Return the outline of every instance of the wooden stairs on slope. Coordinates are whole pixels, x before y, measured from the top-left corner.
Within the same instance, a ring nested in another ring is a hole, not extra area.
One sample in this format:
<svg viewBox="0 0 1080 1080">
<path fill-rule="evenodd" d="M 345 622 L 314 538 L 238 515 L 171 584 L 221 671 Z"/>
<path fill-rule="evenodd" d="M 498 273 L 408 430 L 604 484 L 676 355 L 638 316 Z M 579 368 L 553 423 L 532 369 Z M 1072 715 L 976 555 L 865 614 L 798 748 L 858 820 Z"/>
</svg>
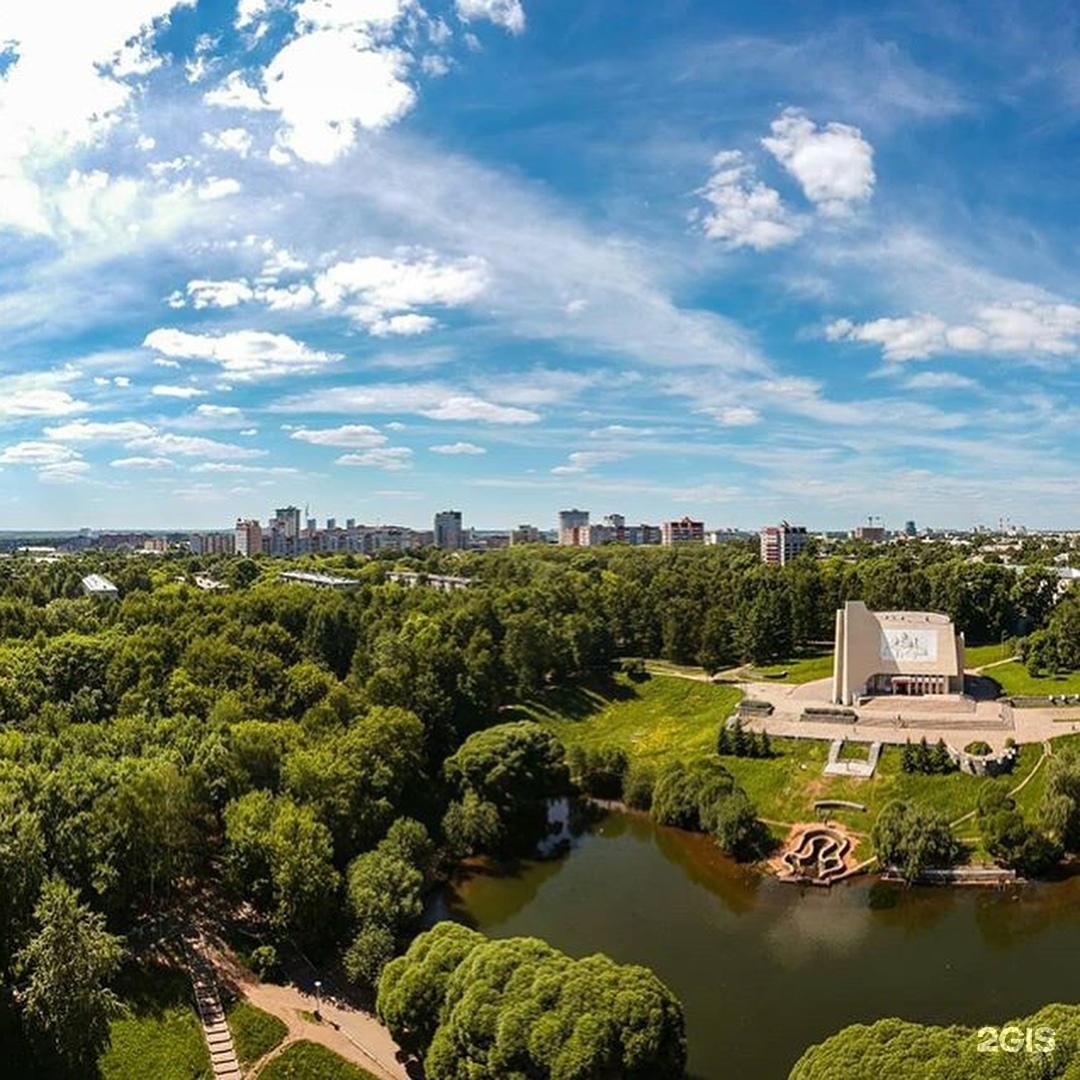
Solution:
<svg viewBox="0 0 1080 1080">
<path fill-rule="evenodd" d="M 213 970 L 203 955 L 201 938 L 194 931 L 183 934 L 183 947 L 192 982 L 196 1006 L 203 1028 L 209 1051 L 215 1080 L 241 1080 L 242 1075 Z"/>
</svg>

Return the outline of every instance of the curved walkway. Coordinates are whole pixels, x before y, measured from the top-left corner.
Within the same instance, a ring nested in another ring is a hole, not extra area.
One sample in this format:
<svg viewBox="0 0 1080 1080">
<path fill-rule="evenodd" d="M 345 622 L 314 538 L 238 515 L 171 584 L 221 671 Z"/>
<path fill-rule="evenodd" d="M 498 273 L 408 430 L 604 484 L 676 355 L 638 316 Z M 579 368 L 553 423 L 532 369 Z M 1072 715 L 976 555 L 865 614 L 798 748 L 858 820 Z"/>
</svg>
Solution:
<svg viewBox="0 0 1080 1080">
<path fill-rule="evenodd" d="M 399 1049 L 387 1030 L 371 1015 L 322 1000 L 319 1011 L 322 1021 L 314 1020 L 315 998 L 291 986 L 282 986 L 248 981 L 239 985 L 243 995 L 250 1003 L 282 1020 L 287 1027 L 287 1034 L 281 1043 L 253 1065 L 248 1072 L 249 1077 L 257 1076 L 263 1067 L 293 1043 L 304 1040 L 320 1044 L 366 1070 L 380 1080 L 408 1080 L 409 1074 L 397 1058 Z"/>
</svg>

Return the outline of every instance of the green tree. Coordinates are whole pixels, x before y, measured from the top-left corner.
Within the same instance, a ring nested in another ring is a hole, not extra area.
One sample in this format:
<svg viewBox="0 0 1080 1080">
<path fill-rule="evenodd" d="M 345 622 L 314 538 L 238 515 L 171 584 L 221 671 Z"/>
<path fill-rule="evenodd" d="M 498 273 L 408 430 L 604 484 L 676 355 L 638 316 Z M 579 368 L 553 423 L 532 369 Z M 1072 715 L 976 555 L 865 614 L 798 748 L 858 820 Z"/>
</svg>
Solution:
<svg viewBox="0 0 1080 1080">
<path fill-rule="evenodd" d="M 119 969 L 123 953 L 122 940 L 106 931 L 104 917 L 79 902 L 78 893 L 61 879 L 53 877 L 45 882 L 33 915 L 39 928 L 17 958 L 28 979 L 20 997 L 27 1026 L 36 1039 L 75 1075 L 90 1075 L 100 1052 L 109 1044 L 109 1021 L 123 1011 L 118 997 L 106 986 Z"/>
<path fill-rule="evenodd" d="M 894 800 L 886 805 L 879 814 L 871 831 L 871 837 L 878 860 L 882 865 L 895 867 L 907 883 L 911 883 L 918 879 L 926 869 L 952 866 L 958 857 L 959 845 L 946 819 L 935 810 Z"/>
<path fill-rule="evenodd" d="M 565 794 L 568 789 L 569 777 L 564 748 L 551 732 L 531 721 L 519 721 L 495 726 L 473 734 L 444 764 L 445 777 L 461 797 L 471 790 L 480 801 L 496 806 L 500 823 L 509 843 L 526 843 L 537 838 L 543 830 L 546 819 L 546 801 Z"/>
</svg>

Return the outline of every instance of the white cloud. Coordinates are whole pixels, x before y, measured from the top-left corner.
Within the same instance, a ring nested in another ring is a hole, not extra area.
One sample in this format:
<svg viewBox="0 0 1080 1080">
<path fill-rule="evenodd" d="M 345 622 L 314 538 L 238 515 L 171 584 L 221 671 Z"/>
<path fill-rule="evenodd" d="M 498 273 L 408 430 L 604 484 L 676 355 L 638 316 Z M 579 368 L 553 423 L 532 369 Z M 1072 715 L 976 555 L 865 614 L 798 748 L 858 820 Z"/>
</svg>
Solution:
<svg viewBox="0 0 1080 1080">
<path fill-rule="evenodd" d="M 21 464 L 47 466 L 55 465 L 73 460 L 81 456 L 69 447 L 50 442 L 32 441 L 25 441 L 9 445 L 0 450 L 0 464 Z"/>
<path fill-rule="evenodd" d="M 175 467 L 174 462 L 166 458 L 138 456 L 113 459 L 109 465 L 114 468 L 140 470 L 160 470 Z"/>
<path fill-rule="evenodd" d="M 626 456 L 622 453 L 611 451 L 577 451 L 569 454 L 566 464 L 554 467 L 550 470 L 553 475 L 577 475 L 585 473 L 595 466 L 604 463 L 620 460 Z"/>
<path fill-rule="evenodd" d="M 975 381 L 970 378 L 956 373 L 923 371 L 912 375 L 903 381 L 906 389 L 924 391 L 959 389 L 969 389 L 976 385 Z"/>
<path fill-rule="evenodd" d="M 318 371 L 342 359 L 342 355 L 314 350 L 284 334 L 250 330 L 234 331 L 218 335 L 191 333 L 173 328 L 163 328 L 152 331 L 143 341 L 144 347 L 158 351 L 168 357 L 216 363 L 230 376 L 243 381 Z"/>
<path fill-rule="evenodd" d="M 376 337 L 399 336 L 415 336 L 424 334 L 434 329 L 437 325 L 437 321 L 434 317 L 416 314 L 403 314 L 375 320 L 369 327 L 371 334 Z"/>
<path fill-rule="evenodd" d="M 765 250 L 793 242 L 803 231 L 806 223 L 784 205 L 778 192 L 755 178 L 753 166 L 744 162 L 740 151 L 721 151 L 713 159 L 714 172 L 699 193 L 712 209 L 697 215 L 706 235 L 722 242 L 729 248 L 750 247 L 756 250 Z"/>
<path fill-rule="evenodd" d="M 488 453 L 485 448 L 470 442 L 459 441 L 454 443 L 429 446 L 430 451 L 441 455 L 456 456 L 460 455 L 471 456 L 482 455 Z"/>
<path fill-rule="evenodd" d="M 0 81 L 0 225 L 33 232 L 50 231 L 35 172 L 56 162 L 76 148 L 93 143 L 118 122 L 131 97 L 133 88 L 127 77 L 144 74 L 159 62 L 150 50 L 151 25 L 166 16 L 183 0 L 119 0 L 105 4 L 8 3 L 4 6 L 0 35 L 13 59 Z"/>
<path fill-rule="evenodd" d="M 539 420 L 539 415 L 531 410 L 499 404 L 437 382 L 412 382 L 329 388 L 283 399 L 271 407 L 271 411 L 291 413 L 333 413 L 352 414 L 368 412 L 393 413 L 416 413 L 432 419 L 447 420 L 475 420 L 497 424 L 530 424 Z"/>
<path fill-rule="evenodd" d="M 316 29 L 291 40 L 273 59 L 264 71 L 265 98 L 269 106 L 280 113 L 283 126 L 277 134 L 278 144 L 306 162 L 329 164 L 354 147 L 357 129 L 380 130 L 400 120 L 415 105 L 416 93 L 405 79 L 409 56 L 396 48 L 375 46 L 370 36 L 360 29 Z"/>
<path fill-rule="evenodd" d="M 43 466 L 36 471 L 39 480 L 46 483 L 66 484 L 78 482 L 91 470 L 91 466 L 86 461 L 78 459 Z"/>
<path fill-rule="evenodd" d="M 207 438 L 156 432 L 150 435 L 139 437 L 125 442 L 126 448 L 143 452 L 148 456 L 176 455 L 209 458 L 249 458 L 263 455 L 265 451 L 240 447 Z"/>
<path fill-rule="evenodd" d="M 1050 357 L 1071 356 L 1080 352 L 1080 305 L 1023 300 L 984 305 L 973 313 L 970 322 L 951 325 L 938 316 L 926 314 L 895 318 L 882 318 L 858 324 L 849 319 L 834 320 L 825 330 L 830 341 L 848 340 L 879 345 L 886 361 L 897 362 L 945 353 L 982 352 L 997 354 L 1042 354 Z"/>
<path fill-rule="evenodd" d="M 205 132 L 201 138 L 202 144 L 210 149 L 237 154 L 242 158 L 246 158 L 250 153 L 253 146 L 253 137 L 247 129 L 240 127 L 233 127 L 216 132 Z"/>
<path fill-rule="evenodd" d="M 203 99 L 205 104 L 215 107 L 247 110 L 248 111 L 264 110 L 270 107 L 260 91 L 248 82 L 240 71 L 232 71 L 219 86 L 205 93 Z"/>
<path fill-rule="evenodd" d="M 205 201 L 213 201 L 231 196 L 239 193 L 242 189 L 240 182 L 233 178 L 226 178 L 210 177 L 197 188 L 196 193 L 199 199 Z"/>
<path fill-rule="evenodd" d="M 847 213 L 854 204 L 868 200 L 874 189 L 873 149 L 857 127 L 833 122 L 820 129 L 802 110 L 788 108 L 771 124 L 772 136 L 761 139 L 762 143 L 800 184 L 806 196 L 824 215 L 837 216 Z"/>
<path fill-rule="evenodd" d="M 244 280 L 213 280 L 198 279 L 187 282 L 186 292 L 196 310 L 209 307 L 222 308 L 231 308 L 253 299 L 255 294 L 250 285 Z"/>
<path fill-rule="evenodd" d="M 76 399 L 65 391 L 43 387 L 28 387 L 24 389 L 14 389 L 0 393 L 0 418 L 9 417 L 58 417 L 86 411 L 89 407 L 86 402 Z M 0 392 L 7 381 L 0 378 Z"/>
<path fill-rule="evenodd" d="M 369 326 L 376 335 L 421 333 L 432 327 L 434 321 L 415 314 L 413 309 L 432 306 L 448 308 L 463 306 L 479 298 L 489 286 L 489 272 L 484 260 L 474 257 L 442 261 L 431 251 L 420 251 L 400 258 L 369 256 L 335 264 L 316 277 L 313 284 L 321 304 L 328 309 L 342 309 L 360 324 Z"/>
<path fill-rule="evenodd" d="M 412 451 L 408 448 L 400 447 L 382 447 L 355 453 L 346 454 L 336 458 L 335 463 L 340 465 L 376 467 L 388 471 L 401 471 L 407 469 L 411 466 Z"/>
<path fill-rule="evenodd" d="M 110 441 L 118 441 L 151 435 L 155 431 L 152 427 L 140 421 L 131 420 L 115 421 L 99 421 L 77 420 L 68 423 L 45 427 L 44 432 L 47 438 L 61 442 L 90 443 Z"/>
<path fill-rule="evenodd" d="M 233 406 L 225 406 L 214 404 L 200 404 L 195 410 L 198 415 L 211 418 L 231 418 L 243 415 L 242 411 L 239 407 Z"/>
<path fill-rule="evenodd" d="M 243 475 L 297 475 L 300 471 L 294 467 L 276 466 L 259 466 L 226 462 L 202 462 L 191 467 L 190 472 L 204 474 L 208 473 L 228 475 L 232 474 Z"/>
<path fill-rule="evenodd" d="M 159 384 L 152 387 L 151 394 L 155 396 L 183 399 L 189 399 L 200 396 L 205 396 L 206 391 L 192 386 L 186 386 Z"/>
<path fill-rule="evenodd" d="M 526 24 L 525 12 L 520 0 L 456 0 L 456 12 L 465 22 L 477 19 L 486 19 L 513 34 L 519 34 L 524 31 Z"/>
<path fill-rule="evenodd" d="M 340 447 L 371 448 L 380 446 L 387 442 L 387 437 L 370 425 L 347 424 L 335 428 L 321 429 L 298 428 L 290 434 L 292 439 L 318 445 Z"/>
<path fill-rule="evenodd" d="M 711 410 L 716 419 L 722 426 L 731 427 L 749 426 L 756 424 L 760 421 L 760 414 L 756 409 L 748 406 L 730 406 Z"/>
</svg>

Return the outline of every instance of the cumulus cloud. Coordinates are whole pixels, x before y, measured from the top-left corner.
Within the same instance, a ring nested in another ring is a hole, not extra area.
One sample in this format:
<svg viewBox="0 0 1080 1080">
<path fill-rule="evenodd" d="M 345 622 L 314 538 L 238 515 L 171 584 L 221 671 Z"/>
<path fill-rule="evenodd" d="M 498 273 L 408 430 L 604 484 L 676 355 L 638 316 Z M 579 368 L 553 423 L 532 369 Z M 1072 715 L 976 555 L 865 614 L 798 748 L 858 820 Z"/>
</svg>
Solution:
<svg viewBox="0 0 1080 1080">
<path fill-rule="evenodd" d="M 334 460 L 337 465 L 376 467 L 388 471 L 401 471 L 411 467 L 412 449 L 401 447 L 384 447 L 372 449 L 357 453 L 345 454 Z"/>
<path fill-rule="evenodd" d="M 950 324 L 938 316 L 925 314 L 893 318 L 881 318 L 862 323 L 846 319 L 834 320 L 825 330 L 830 341 L 856 341 L 880 346 L 884 358 L 891 362 L 919 359 L 942 353 L 984 352 L 995 354 L 1041 354 L 1048 357 L 1075 355 L 1080 349 L 1080 305 L 1031 301 L 987 304 L 974 312 L 970 323 Z"/>
<path fill-rule="evenodd" d="M 151 51 L 154 22 L 166 18 L 184 0 L 115 0 L 106 5 L 63 4 L 62 26 L 58 26 L 57 4 L 5 4 L 1 34 L 9 62 L 0 83 L 0 226 L 33 232 L 50 231 L 36 169 L 59 160 L 77 148 L 91 144 L 118 122 L 133 93 L 132 77 L 144 75 L 160 62 Z"/>
<path fill-rule="evenodd" d="M 445 260 L 425 249 L 394 258 L 367 256 L 334 264 L 315 278 L 312 286 L 323 308 L 344 311 L 359 324 L 370 326 L 375 333 L 411 334 L 430 329 L 435 320 L 415 314 L 415 309 L 426 307 L 455 308 L 469 303 L 480 297 L 488 287 L 490 279 L 486 261 L 475 257 Z"/>
<path fill-rule="evenodd" d="M 250 285 L 245 280 L 215 280 L 196 279 L 189 282 L 186 287 L 186 294 L 195 309 L 203 309 L 208 307 L 223 308 L 230 308 L 253 299 L 255 294 Z"/>
<path fill-rule="evenodd" d="M 0 464 L 19 464 L 48 466 L 70 461 L 80 456 L 77 452 L 68 447 L 51 442 L 33 441 L 24 441 L 4 447 L 0 452 Z"/>
<path fill-rule="evenodd" d="M 250 153 L 254 142 L 253 137 L 247 129 L 240 127 L 233 127 L 216 132 L 205 132 L 201 138 L 201 143 L 209 149 L 236 154 L 245 159 Z"/>
<path fill-rule="evenodd" d="M 833 122 L 819 128 L 802 110 L 788 108 L 771 125 L 772 135 L 762 139 L 762 144 L 798 182 L 807 198 L 825 215 L 840 216 L 850 211 L 853 206 L 870 198 L 876 179 L 873 166 L 873 149 L 857 127 Z"/>
<path fill-rule="evenodd" d="M 145 348 L 152 349 L 171 359 L 199 360 L 217 364 L 232 378 L 244 381 L 318 371 L 342 359 L 341 354 L 314 350 L 284 334 L 250 330 L 233 331 L 221 334 L 206 334 L 192 333 L 173 328 L 160 328 L 147 335 L 143 342 Z"/>
<path fill-rule="evenodd" d="M 335 428 L 319 429 L 299 428 L 291 432 L 292 439 L 313 444 L 338 447 L 371 448 L 381 446 L 387 442 L 387 437 L 371 426 L 358 424 L 346 424 Z"/>
<path fill-rule="evenodd" d="M 714 172 L 699 193 L 711 208 L 696 215 L 706 235 L 722 242 L 729 248 L 750 247 L 756 250 L 765 250 L 790 243 L 804 231 L 804 221 L 784 205 L 779 192 L 756 179 L 753 166 L 745 162 L 740 151 L 721 151 L 713 159 Z"/>
<path fill-rule="evenodd" d="M 180 385 L 159 384 L 152 387 L 151 394 L 155 396 L 183 399 L 190 399 L 195 397 L 204 396 L 207 392 L 197 387 Z"/>
<path fill-rule="evenodd" d="M 625 455 L 621 453 L 612 451 L 577 451 L 569 454 L 566 463 L 555 467 L 550 470 L 553 475 L 576 475 L 585 473 L 597 465 L 622 459 Z"/>
<path fill-rule="evenodd" d="M 530 424 L 539 420 L 539 414 L 531 410 L 500 404 L 438 382 L 411 382 L 328 388 L 286 398 L 271 406 L 271 411 L 290 413 L 416 413 L 431 419 L 468 421 L 473 420 L 496 424 Z"/>
<path fill-rule="evenodd" d="M 92 443 L 108 441 L 119 441 L 153 435 L 154 429 L 149 425 L 137 420 L 100 421 L 77 420 L 67 423 L 45 427 L 44 432 L 47 438 L 67 443 Z"/>
<path fill-rule="evenodd" d="M 471 442 L 461 441 L 453 443 L 429 446 L 430 451 L 441 455 L 456 456 L 462 455 L 471 456 L 487 454 L 487 449 Z"/>
<path fill-rule="evenodd" d="M 711 410 L 712 414 L 721 426 L 730 427 L 750 426 L 756 424 L 760 421 L 760 414 L 756 409 L 748 406 L 728 406 Z"/>
<path fill-rule="evenodd" d="M 126 441 L 125 446 L 129 449 L 143 452 L 148 456 L 158 456 L 173 455 L 207 458 L 250 458 L 263 455 L 266 451 L 241 447 L 207 438 L 159 432 Z"/>
<path fill-rule="evenodd" d="M 976 385 L 975 381 L 968 377 L 956 373 L 924 371 L 916 373 L 905 379 L 903 384 L 905 388 L 918 391 L 927 391 L 961 389 L 969 389 Z"/>
<path fill-rule="evenodd" d="M 110 462 L 110 467 L 121 469 L 144 470 L 161 470 L 175 467 L 175 463 L 168 459 L 157 457 L 134 456 L 116 459 Z"/>
<path fill-rule="evenodd" d="M 525 10 L 519 0 L 456 0 L 456 11 L 460 18 L 466 22 L 474 20 L 488 20 L 513 34 L 520 34 L 525 30 L 526 22 Z"/>
</svg>

